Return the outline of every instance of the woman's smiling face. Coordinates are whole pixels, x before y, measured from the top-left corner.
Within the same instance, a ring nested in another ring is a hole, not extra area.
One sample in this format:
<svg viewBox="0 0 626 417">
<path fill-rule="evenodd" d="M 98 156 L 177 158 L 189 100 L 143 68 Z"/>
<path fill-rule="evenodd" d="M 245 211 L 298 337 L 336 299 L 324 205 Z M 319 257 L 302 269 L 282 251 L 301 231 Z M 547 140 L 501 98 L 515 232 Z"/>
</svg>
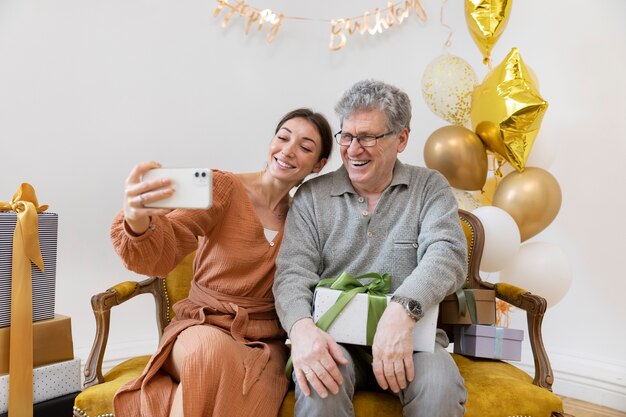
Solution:
<svg viewBox="0 0 626 417">
<path fill-rule="evenodd" d="M 321 137 L 315 125 L 304 118 L 297 117 L 288 120 L 282 125 L 273 138 L 270 144 L 268 166 L 269 172 L 273 177 L 298 183 L 310 174 L 319 172 L 327 160 L 319 160 L 322 149 Z"/>
</svg>

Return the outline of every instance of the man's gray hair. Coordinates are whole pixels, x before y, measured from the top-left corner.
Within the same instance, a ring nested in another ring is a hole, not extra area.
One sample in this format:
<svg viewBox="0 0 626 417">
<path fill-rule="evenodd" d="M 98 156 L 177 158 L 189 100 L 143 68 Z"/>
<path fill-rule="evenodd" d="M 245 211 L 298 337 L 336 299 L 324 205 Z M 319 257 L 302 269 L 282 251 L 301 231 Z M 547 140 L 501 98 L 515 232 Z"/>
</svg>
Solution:
<svg viewBox="0 0 626 417">
<path fill-rule="evenodd" d="M 340 124 L 343 125 L 344 118 L 348 118 L 357 111 L 366 110 L 381 110 L 386 117 L 388 129 L 397 132 L 404 128 L 410 129 L 411 111 L 411 105 L 409 97 L 405 92 L 396 87 L 377 80 L 364 80 L 356 83 L 345 92 L 339 100 L 335 107 L 335 111 L 340 119 Z"/>
</svg>

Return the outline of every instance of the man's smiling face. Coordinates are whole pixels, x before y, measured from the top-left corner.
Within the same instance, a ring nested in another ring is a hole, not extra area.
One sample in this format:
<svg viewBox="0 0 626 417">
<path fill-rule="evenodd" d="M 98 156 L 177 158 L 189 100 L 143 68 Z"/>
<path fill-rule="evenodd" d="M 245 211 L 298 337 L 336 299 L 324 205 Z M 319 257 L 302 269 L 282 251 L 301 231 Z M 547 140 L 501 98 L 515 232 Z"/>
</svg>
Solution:
<svg viewBox="0 0 626 417">
<path fill-rule="evenodd" d="M 371 147 L 362 147 L 355 138 L 348 147 L 342 146 L 340 150 L 343 162 L 353 186 L 359 194 L 380 193 L 389 185 L 393 174 L 393 170 L 398 154 L 405 149 L 408 138 L 407 128 L 377 140 L 375 145 Z M 359 110 L 343 120 L 342 131 L 354 136 L 365 135 L 379 135 L 388 131 L 387 121 L 383 112 L 377 109 Z"/>
</svg>

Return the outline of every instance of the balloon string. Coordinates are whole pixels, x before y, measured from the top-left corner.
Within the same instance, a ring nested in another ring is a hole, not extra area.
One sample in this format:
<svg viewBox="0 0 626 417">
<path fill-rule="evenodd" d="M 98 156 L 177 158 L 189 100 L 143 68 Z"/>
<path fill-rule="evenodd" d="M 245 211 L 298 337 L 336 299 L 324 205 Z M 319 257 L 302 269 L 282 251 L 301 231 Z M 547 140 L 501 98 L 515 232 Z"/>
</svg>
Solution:
<svg viewBox="0 0 626 417">
<path fill-rule="evenodd" d="M 503 176 L 503 172 L 502 174 L 501 168 L 505 166 L 507 162 L 507 161 L 502 158 L 498 155 L 497 156 L 494 163 L 498 164 L 495 166 L 495 173 L 497 177 L 502 178 Z"/>
<path fill-rule="evenodd" d="M 493 167 L 494 175 L 496 178 L 499 177 L 503 176 L 502 175 L 500 168 L 501 166 L 498 156 L 494 153 L 493 163 Z"/>
<path fill-rule="evenodd" d="M 447 0 L 443 0 L 442 3 L 440 11 L 440 24 L 445 28 L 448 30 L 448 36 L 443 46 L 447 49 L 451 47 L 452 43 L 451 38 L 452 40 L 453 31 L 452 27 L 445 23 L 444 20 L 444 13 Z"/>
<path fill-rule="evenodd" d="M 503 177 L 503 175 L 501 171 L 501 168 L 508 162 L 502 158 L 496 153 L 488 150 L 488 155 L 492 157 L 490 159 L 489 157 L 490 166 L 489 171 L 493 172 L 496 178 L 501 177 L 499 178 Z"/>
</svg>

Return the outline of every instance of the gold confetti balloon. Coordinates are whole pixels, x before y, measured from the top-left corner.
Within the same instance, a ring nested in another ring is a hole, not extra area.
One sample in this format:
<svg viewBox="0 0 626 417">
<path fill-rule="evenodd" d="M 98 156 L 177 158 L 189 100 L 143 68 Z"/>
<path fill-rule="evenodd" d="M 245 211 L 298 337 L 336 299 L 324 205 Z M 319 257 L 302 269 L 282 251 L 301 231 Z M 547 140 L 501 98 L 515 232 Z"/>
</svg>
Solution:
<svg viewBox="0 0 626 417">
<path fill-rule="evenodd" d="M 461 190 L 451 187 L 453 193 L 456 199 L 459 208 L 470 212 L 482 206 L 480 202 L 474 196 L 471 192 L 465 190 Z"/>
<path fill-rule="evenodd" d="M 520 172 L 524 170 L 525 165 L 549 104 L 540 96 L 537 86 L 523 61 L 517 48 L 513 48 L 501 64 L 496 67 L 488 74 L 483 83 L 477 86 L 472 95 L 471 117 L 473 128 L 489 150 L 501 156 Z"/>
<path fill-rule="evenodd" d="M 452 124 L 464 126 L 470 122 L 470 116 L 472 92 L 477 84 L 477 77 L 472 67 L 460 57 L 449 54 L 445 54 L 434 59 L 427 67 L 422 77 L 421 84 L 422 94 L 427 105 L 432 112 L 441 118 Z"/>
<path fill-rule="evenodd" d="M 512 0 L 465 0 L 465 15 L 467 26 L 474 41 L 483 55 L 485 64 L 490 61 L 491 51 L 493 47 L 502 34 L 508 21 Z"/>
</svg>

